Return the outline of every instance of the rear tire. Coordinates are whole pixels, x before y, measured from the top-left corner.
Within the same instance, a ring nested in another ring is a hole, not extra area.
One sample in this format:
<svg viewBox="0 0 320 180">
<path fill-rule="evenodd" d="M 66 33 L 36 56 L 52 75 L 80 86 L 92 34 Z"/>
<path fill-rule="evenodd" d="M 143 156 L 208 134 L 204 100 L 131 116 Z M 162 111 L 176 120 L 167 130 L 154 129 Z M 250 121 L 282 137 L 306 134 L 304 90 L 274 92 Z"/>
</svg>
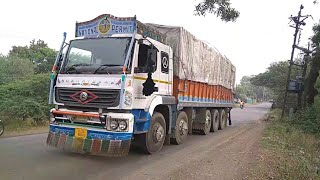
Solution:
<svg viewBox="0 0 320 180">
<path fill-rule="evenodd" d="M 193 132 L 200 132 L 200 134 L 205 135 L 209 134 L 211 126 L 211 120 L 212 122 L 211 114 L 210 110 L 206 110 L 204 111 L 200 111 L 198 116 L 199 118 L 194 123 L 192 129 L 193 127 Z"/>
<path fill-rule="evenodd" d="M 153 154 L 161 150 L 163 146 L 165 140 L 166 134 L 166 124 L 164 116 L 161 113 L 155 112 L 152 117 L 150 124 L 149 130 L 148 132 L 144 134 L 139 134 L 141 135 L 137 136 L 140 148 L 142 148 L 143 151 L 148 154 Z"/>
<path fill-rule="evenodd" d="M 212 111 L 211 109 L 212 120 L 211 125 L 210 132 L 217 132 L 219 127 L 219 111 L 215 109 L 213 109 Z"/>
<path fill-rule="evenodd" d="M 225 109 L 220 109 L 219 112 L 219 128 L 217 129 L 221 130 L 224 129 L 227 125 L 227 115 Z"/>
<path fill-rule="evenodd" d="M 2 122 L 0 120 L 0 137 L 4 132 L 4 126 Z"/>
<path fill-rule="evenodd" d="M 187 115 L 184 111 L 180 111 L 178 114 L 176 122 L 175 138 L 172 138 L 173 143 L 178 145 L 181 144 L 186 141 L 188 133 L 188 119 Z"/>
</svg>

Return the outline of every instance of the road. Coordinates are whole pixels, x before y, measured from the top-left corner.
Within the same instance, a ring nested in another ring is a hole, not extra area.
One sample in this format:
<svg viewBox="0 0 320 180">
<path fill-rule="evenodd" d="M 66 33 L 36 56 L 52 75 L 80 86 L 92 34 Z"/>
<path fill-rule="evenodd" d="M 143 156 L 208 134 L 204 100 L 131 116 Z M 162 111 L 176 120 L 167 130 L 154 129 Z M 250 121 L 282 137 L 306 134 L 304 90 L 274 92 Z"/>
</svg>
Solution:
<svg viewBox="0 0 320 180">
<path fill-rule="evenodd" d="M 0 179 L 5 180 L 36 180 L 63 179 L 74 180 L 96 179 L 159 179 L 242 179 L 245 172 L 255 160 L 254 153 L 257 147 L 264 125 L 260 120 L 269 109 L 270 104 L 266 103 L 247 107 L 242 110 L 237 108 L 232 111 L 232 115 L 233 125 L 221 131 L 204 136 L 200 135 L 192 135 L 188 137 L 188 141 L 181 145 L 169 145 L 164 147 L 161 152 L 154 155 L 145 155 L 135 151 L 130 152 L 129 156 L 118 158 L 111 158 L 70 153 L 47 147 L 45 143 L 47 134 L 43 134 L 4 138 L 0 138 Z"/>
</svg>

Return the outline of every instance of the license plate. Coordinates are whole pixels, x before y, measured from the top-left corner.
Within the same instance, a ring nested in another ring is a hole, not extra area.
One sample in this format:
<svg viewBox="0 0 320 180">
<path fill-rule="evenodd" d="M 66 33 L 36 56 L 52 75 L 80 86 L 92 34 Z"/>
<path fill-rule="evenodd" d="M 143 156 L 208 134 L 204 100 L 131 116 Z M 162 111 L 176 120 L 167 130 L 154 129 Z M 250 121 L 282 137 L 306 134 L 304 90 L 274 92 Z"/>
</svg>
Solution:
<svg viewBox="0 0 320 180">
<path fill-rule="evenodd" d="M 87 135 L 87 129 L 79 128 L 75 128 L 75 137 L 78 138 L 85 139 Z"/>
</svg>

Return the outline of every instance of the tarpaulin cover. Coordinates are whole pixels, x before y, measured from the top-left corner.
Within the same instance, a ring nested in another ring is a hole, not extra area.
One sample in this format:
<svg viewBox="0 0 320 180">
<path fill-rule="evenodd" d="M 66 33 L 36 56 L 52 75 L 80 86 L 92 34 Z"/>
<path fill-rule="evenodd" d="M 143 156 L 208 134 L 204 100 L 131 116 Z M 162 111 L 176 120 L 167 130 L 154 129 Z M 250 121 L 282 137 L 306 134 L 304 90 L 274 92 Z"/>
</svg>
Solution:
<svg viewBox="0 0 320 180">
<path fill-rule="evenodd" d="M 145 25 L 152 27 L 166 36 L 166 41 L 165 43 L 172 47 L 174 52 L 174 75 L 178 76 L 180 79 L 184 79 L 207 83 L 211 85 L 221 85 L 229 89 L 234 90 L 235 80 L 235 73 L 236 69 L 234 65 L 223 55 L 219 51 L 214 48 L 210 47 L 204 42 L 198 39 L 188 31 L 181 27 L 152 24 L 149 23 Z"/>
</svg>

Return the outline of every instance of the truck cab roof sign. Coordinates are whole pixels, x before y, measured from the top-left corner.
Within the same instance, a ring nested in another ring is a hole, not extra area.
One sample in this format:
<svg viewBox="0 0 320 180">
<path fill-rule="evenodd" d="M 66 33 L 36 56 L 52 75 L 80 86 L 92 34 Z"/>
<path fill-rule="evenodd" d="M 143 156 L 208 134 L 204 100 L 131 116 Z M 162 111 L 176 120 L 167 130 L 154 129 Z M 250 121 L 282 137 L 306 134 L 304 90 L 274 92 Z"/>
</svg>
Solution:
<svg viewBox="0 0 320 180">
<path fill-rule="evenodd" d="M 109 14 L 104 14 L 99 16 L 92 20 L 84 22 L 76 23 L 76 30 L 75 37 L 94 36 L 104 35 L 121 34 L 130 34 L 134 33 L 134 30 L 136 30 L 136 18 L 134 17 L 121 18 L 113 16 Z"/>
</svg>

